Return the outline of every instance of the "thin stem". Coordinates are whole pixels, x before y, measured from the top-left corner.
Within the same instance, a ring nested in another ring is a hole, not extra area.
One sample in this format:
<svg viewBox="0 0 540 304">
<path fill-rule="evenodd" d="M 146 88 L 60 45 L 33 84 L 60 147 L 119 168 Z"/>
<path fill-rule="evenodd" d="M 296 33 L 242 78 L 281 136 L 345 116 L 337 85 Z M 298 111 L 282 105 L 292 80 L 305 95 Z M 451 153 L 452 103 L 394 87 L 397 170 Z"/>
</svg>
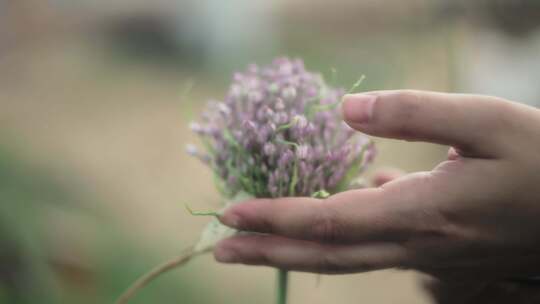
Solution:
<svg viewBox="0 0 540 304">
<path fill-rule="evenodd" d="M 205 252 L 195 252 L 192 247 L 190 247 L 179 255 L 157 266 L 147 273 L 142 276 L 138 279 L 117 299 L 116 304 L 125 304 L 134 296 L 136 292 L 143 288 L 156 278 L 162 274 L 183 265 L 196 256 Z"/>
<path fill-rule="evenodd" d="M 189 213 L 193 216 L 210 216 L 219 217 L 220 215 L 220 213 L 216 211 L 207 211 L 203 212 L 199 211 L 194 211 L 187 205 L 185 205 L 185 207 Z"/>
<path fill-rule="evenodd" d="M 362 83 L 365 79 L 366 77 L 365 75 L 361 75 L 360 77 L 352 86 L 347 92 L 346 94 L 349 94 L 356 90 Z"/>
<path fill-rule="evenodd" d="M 288 284 L 288 271 L 286 270 L 279 269 L 277 275 L 277 279 L 278 283 L 277 286 L 277 304 L 287 304 Z"/>
</svg>

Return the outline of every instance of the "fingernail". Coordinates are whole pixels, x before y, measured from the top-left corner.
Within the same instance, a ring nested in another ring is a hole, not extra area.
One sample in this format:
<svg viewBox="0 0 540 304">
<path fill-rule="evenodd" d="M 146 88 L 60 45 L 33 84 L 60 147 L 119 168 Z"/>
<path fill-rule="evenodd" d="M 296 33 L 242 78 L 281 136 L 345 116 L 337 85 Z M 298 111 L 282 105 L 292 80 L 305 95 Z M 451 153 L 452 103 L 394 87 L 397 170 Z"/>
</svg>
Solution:
<svg viewBox="0 0 540 304">
<path fill-rule="evenodd" d="M 359 124 L 363 123 L 367 123 L 372 119 L 373 113 L 374 104 L 378 96 L 373 95 L 363 94 L 348 94 L 343 97 L 342 109 L 343 115 L 346 121 Z"/>
<path fill-rule="evenodd" d="M 226 212 L 224 215 L 219 218 L 222 223 L 223 224 L 232 228 L 239 229 L 241 229 L 241 221 L 240 217 L 236 214 L 232 212 Z"/>
<path fill-rule="evenodd" d="M 214 253 L 215 258 L 218 262 L 225 263 L 234 263 L 238 261 L 238 259 L 237 254 L 232 250 L 227 248 L 221 247 L 217 247 Z"/>
</svg>

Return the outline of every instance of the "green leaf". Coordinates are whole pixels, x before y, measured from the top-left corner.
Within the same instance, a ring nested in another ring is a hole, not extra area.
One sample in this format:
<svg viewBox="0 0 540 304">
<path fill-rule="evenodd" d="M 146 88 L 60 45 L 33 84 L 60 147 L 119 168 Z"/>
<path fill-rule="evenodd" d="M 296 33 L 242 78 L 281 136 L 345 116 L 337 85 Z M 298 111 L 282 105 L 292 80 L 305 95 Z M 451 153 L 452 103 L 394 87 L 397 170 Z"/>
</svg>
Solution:
<svg viewBox="0 0 540 304">
<path fill-rule="evenodd" d="M 350 94 L 351 93 L 359 87 L 365 79 L 366 77 L 365 75 L 361 75 L 360 77 L 347 92 L 346 94 Z"/>
<path fill-rule="evenodd" d="M 329 197 L 330 195 L 330 193 L 323 189 L 320 190 L 312 194 L 312 197 L 315 198 L 325 199 Z"/>
<path fill-rule="evenodd" d="M 339 101 L 329 104 L 324 104 L 312 105 L 307 108 L 306 115 L 309 119 L 312 119 L 314 114 L 318 113 L 318 112 L 330 110 L 335 108 L 340 105 L 342 101 L 340 99 Z M 351 87 L 345 94 L 349 94 L 356 90 L 362 83 L 365 79 L 366 77 L 365 75 L 361 75 L 360 77 Z"/>
<path fill-rule="evenodd" d="M 294 146 L 296 148 L 297 148 L 300 146 L 296 143 L 284 140 L 277 140 L 278 143 L 282 143 L 282 144 Z"/>
<path fill-rule="evenodd" d="M 220 212 L 214 211 L 201 212 L 199 211 L 193 211 L 186 203 L 185 207 L 188 212 L 193 216 L 211 216 L 218 217 L 221 215 Z"/>
</svg>

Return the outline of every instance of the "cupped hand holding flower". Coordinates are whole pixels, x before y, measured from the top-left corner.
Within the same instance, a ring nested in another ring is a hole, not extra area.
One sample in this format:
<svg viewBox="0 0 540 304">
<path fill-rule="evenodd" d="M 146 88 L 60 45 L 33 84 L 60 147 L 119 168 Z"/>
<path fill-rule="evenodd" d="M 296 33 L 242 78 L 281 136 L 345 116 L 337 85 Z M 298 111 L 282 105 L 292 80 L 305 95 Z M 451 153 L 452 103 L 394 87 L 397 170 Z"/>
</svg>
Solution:
<svg viewBox="0 0 540 304">
<path fill-rule="evenodd" d="M 325 199 L 297 198 L 258 199 L 230 207 L 219 219 L 226 225 L 242 230 L 263 233 L 233 236 L 220 242 L 213 252 L 217 260 L 223 262 L 273 266 L 286 269 L 322 273 L 350 273 L 397 267 L 415 269 L 445 277 L 459 277 L 491 279 L 540 275 L 540 110 L 493 97 L 413 91 L 379 91 L 345 96 L 342 108 L 345 120 L 352 128 L 374 136 L 451 145 L 447 158 L 431 171 L 408 174 L 377 187 L 338 193 Z"/>
</svg>

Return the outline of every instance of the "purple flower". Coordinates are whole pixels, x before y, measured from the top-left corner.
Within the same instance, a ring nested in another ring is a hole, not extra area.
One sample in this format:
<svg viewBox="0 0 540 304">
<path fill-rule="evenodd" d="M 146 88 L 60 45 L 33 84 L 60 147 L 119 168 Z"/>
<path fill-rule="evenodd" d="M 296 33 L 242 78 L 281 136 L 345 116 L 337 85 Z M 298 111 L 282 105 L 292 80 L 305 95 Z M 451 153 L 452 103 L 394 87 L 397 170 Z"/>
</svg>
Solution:
<svg viewBox="0 0 540 304">
<path fill-rule="evenodd" d="M 302 61 L 298 59 L 279 58 L 267 66 L 249 65 L 245 72 L 235 73 L 224 102 L 211 102 L 202 116 L 202 121 L 190 124 L 190 129 L 201 138 L 206 150 L 204 154 L 190 145 L 188 153 L 205 161 L 226 186 L 227 196 L 243 191 L 257 197 L 275 197 L 292 195 L 307 196 L 322 190 L 333 193 L 347 189 L 349 185 L 373 158 L 375 154 L 374 146 L 366 136 L 355 132 L 341 121 L 337 105 L 344 93 L 344 89 L 329 87 L 320 75 L 306 70 Z"/>
</svg>

